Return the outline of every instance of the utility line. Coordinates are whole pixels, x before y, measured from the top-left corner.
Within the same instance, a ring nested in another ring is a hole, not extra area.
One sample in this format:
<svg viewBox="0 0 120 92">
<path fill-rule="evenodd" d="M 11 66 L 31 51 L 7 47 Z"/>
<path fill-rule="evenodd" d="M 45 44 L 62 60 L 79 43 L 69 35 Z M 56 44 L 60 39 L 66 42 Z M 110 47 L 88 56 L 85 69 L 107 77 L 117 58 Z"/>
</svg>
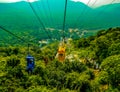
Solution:
<svg viewBox="0 0 120 92">
<path fill-rule="evenodd" d="M 80 15 L 76 20 L 74 24 L 74 27 L 77 26 L 77 22 L 79 21 L 81 16 L 85 13 L 86 9 L 86 7 L 84 7 Z M 88 6 L 91 1 L 92 0 L 90 0 L 87 2 L 87 4 Z"/>
<path fill-rule="evenodd" d="M 43 29 L 46 33 L 48 36 L 50 40 L 51 38 L 51 37 L 47 31 L 43 23 L 35 10 L 29 0 L 27 0 L 32 10 L 39 22 L 41 24 Z"/>
<path fill-rule="evenodd" d="M 11 32 L 5 28 L 1 26 L 0 27 L 0 28 L 13 36 L 24 42 L 28 42 L 26 41 L 20 37 Z"/>
<path fill-rule="evenodd" d="M 65 0 L 65 7 L 64 14 L 63 27 L 63 38 L 65 38 L 65 32 L 64 34 L 65 29 L 66 17 L 67 4 L 67 0 Z"/>
<path fill-rule="evenodd" d="M 104 10 L 110 7 L 103 7 L 100 12 L 97 13 L 94 17 L 94 19 L 97 18 L 97 17 L 102 15 Z M 114 1 L 116 1 L 116 0 L 112 0 L 110 4 L 113 4 Z M 103 20 L 104 20 L 104 19 L 103 18 Z M 96 21 L 95 20 L 95 22 L 96 22 Z M 93 27 L 93 29 L 94 29 L 94 28 Z"/>
<path fill-rule="evenodd" d="M 54 25 L 52 26 L 56 26 L 54 24 L 53 18 L 50 7 L 49 2 L 48 0 L 47 1 L 48 9 L 50 13 L 51 21 L 51 23 Z"/>
<path fill-rule="evenodd" d="M 97 0 L 95 0 L 91 6 L 94 6 L 97 2 Z M 83 23 L 79 26 L 83 26 L 85 24 Z M 88 13 L 90 12 L 85 11 Z M 89 6 L 89 3 L 88 4 Z M 86 18 L 86 20 L 87 20 L 87 19 Z"/>
</svg>

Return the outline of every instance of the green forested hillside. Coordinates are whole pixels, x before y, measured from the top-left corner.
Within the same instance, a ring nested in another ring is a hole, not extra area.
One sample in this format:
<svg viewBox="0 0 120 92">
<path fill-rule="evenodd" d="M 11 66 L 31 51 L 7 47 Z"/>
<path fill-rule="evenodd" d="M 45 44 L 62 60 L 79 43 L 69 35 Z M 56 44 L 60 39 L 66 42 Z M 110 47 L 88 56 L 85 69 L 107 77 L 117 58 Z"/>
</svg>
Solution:
<svg viewBox="0 0 120 92">
<path fill-rule="evenodd" d="M 55 42 L 41 48 L 35 47 L 36 46 L 31 46 L 30 51 L 31 55 L 35 57 L 35 68 L 33 74 L 28 74 L 26 71 L 26 57 L 28 52 L 27 51 L 27 47 L 22 46 L 12 47 L 13 46 L 5 47 L 0 47 L 0 92 L 119 92 L 120 90 L 120 73 L 119 68 L 120 70 L 120 28 L 111 28 L 107 30 L 102 30 L 97 33 L 96 36 L 92 36 L 87 38 L 83 38 L 75 40 L 70 40 L 67 45 L 66 55 L 66 59 L 64 63 L 60 63 L 55 57 L 57 50 L 58 46 L 58 42 Z"/>
<path fill-rule="evenodd" d="M 118 27 L 120 23 L 120 17 L 119 19 L 120 14 L 119 9 L 120 11 L 120 5 L 119 3 L 111 4 L 99 7 L 94 9 L 88 6 L 81 2 L 75 2 L 71 0 L 68 0 L 67 14 L 66 19 L 66 25 L 67 25 L 66 29 L 69 28 L 77 28 L 81 30 L 81 29 L 90 30 L 103 29 L 111 27 Z M 42 25 L 39 22 L 32 10 L 28 3 L 23 1 L 22 2 L 10 3 L 0 3 L 0 25 L 12 31 L 12 32 L 16 31 L 14 32 L 20 33 L 21 32 L 24 36 L 24 32 L 27 32 L 31 30 L 33 33 L 40 34 L 38 31 L 41 31 L 42 33 L 41 27 L 42 29 Z M 47 4 L 47 0 L 39 0 L 35 2 L 33 2 L 31 3 L 37 14 L 47 29 L 48 28 L 52 28 L 57 29 L 57 34 L 59 34 L 58 29 L 61 29 L 62 27 L 64 11 L 64 0 L 53 0 L 49 1 Z M 49 7 L 48 9 L 48 4 L 49 2 Z M 43 35 L 39 35 L 41 36 Z M 67 35 L 67 32 L 66 33 Z"/>
</svg>

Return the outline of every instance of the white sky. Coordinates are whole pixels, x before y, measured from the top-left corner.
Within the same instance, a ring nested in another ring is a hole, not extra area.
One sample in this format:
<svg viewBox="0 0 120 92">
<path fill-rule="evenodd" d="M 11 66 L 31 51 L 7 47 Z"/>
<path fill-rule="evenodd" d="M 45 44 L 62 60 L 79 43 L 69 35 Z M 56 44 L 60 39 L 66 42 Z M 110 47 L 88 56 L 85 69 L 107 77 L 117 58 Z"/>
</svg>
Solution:
<svg viewBox="0 0 120 92">
<path fill-rule="evenodd" d="M 70 0 L 73 1 L 78 2 L 82 2 L 86 4 L 88 4 L 88 6 L 93 7 L 98 7 L 104 5 L 106 5 L 112 3 L 120 3 L 120 0 Z M 89 5 L 88 3 L 89 1 Z"/>
<path fill-rule="evenodd" d="M 9 3 L 22 1 L 28 1 L 26 0 L 0 0 L 0 2 L 5 3 Z M 31 2 L 38 1 L 36 0 L 28 0 Z"/>
<path fill-rule="evenodd" d="M 88 4 L 88 6 L 93 7 L 97 7 L 108 4 L 112 3 L 120 3 L 120 0 L 70 0 L 73 1 L 78 2 L 82 2 L 86 4 Z M 7 3 L 15 2 L 22 1 L 28 1 L 26 0 L 0 0 L 0 2 Z M 39 0 L 28 0 L 31 2 L 37 1 Z M 88 3 L 89 1 L 89 5 Z M 49 1 L 50 1 L 51 0 L 49 0 Z M 56 0 L 56 1 L 57 1 L 58 0 Z M 115 2 L 113 2 L 113 1 L 114 1 Z"/>
</svg>

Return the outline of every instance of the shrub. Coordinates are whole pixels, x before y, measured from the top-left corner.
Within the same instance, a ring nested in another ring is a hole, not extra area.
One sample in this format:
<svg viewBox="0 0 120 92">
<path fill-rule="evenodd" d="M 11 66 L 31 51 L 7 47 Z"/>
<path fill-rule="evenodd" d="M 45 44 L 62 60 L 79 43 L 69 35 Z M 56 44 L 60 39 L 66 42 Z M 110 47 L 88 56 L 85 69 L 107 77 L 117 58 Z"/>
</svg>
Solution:
<svg viewBox="0 0 120 92">
<path fill-rule="evenodd" d="M 16 66 L 20 64 L 20 60 L 15 56 L 12 56 L 8 59 L 7 60 L 6 67 L 10 67 L 14 68 Z"/>
</svg>

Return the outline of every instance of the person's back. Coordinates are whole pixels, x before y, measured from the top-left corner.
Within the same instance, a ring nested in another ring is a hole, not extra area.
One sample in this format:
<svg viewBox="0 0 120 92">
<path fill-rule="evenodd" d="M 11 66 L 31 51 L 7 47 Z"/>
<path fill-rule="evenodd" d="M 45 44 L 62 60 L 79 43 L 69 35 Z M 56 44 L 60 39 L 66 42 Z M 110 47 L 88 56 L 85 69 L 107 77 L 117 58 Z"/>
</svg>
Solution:
<svg viewBox="0 0 120 92">
<path fill-rule="evenodd" d="M 28 73 L 32 73 L 34 68 L 34 63 L 32 62 L 30 62 L 27 67 L 27 69 Z"/>
<path fill-rule="evenodd" d="M 28 73 L 32 73 L 34 69 L 35 64 L 34 57 L 33 57 L 30 55 L 29 54 L 26 58 L 27 62 L 27 65 L 26 69 Z"/>
<path fill-rule="evenodd" d="M 33 67 L 33 62 L 30 62 L 28 65 L 29 68 L 33 68 L 34 66 Z"/>
</svg>

